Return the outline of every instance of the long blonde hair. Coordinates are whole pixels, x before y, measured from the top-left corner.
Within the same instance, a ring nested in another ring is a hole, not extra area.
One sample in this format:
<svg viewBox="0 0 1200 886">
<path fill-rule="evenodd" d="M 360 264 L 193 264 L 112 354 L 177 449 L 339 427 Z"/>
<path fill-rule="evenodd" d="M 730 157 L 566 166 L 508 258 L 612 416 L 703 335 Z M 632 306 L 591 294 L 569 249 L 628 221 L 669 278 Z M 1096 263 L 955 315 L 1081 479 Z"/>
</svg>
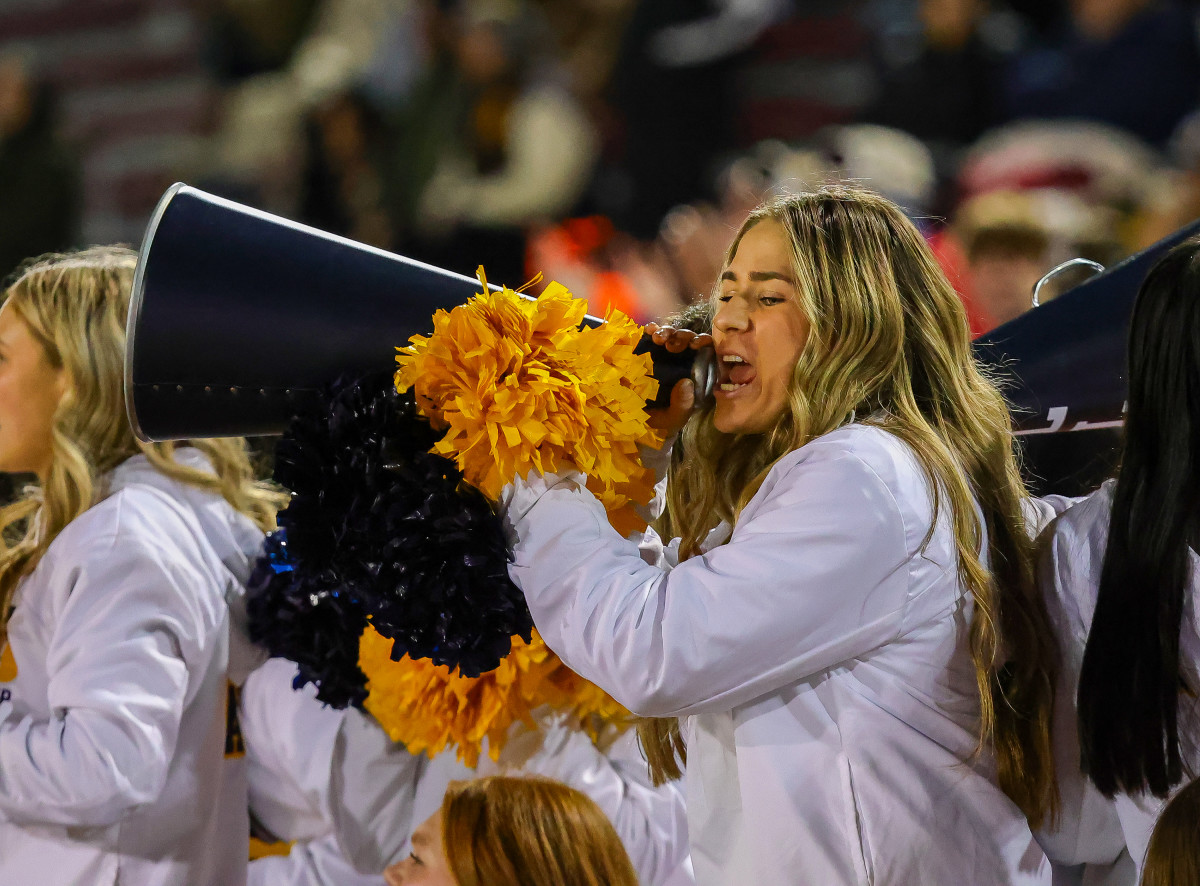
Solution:
<svg viewBox="0 0 1200 886">
<path fill-rule="evenodd" d="M 562 783 L 540 778 L 494 776 L 450 784 L 444 799 L 442 834 L 446 856 L 457 886 L 637 886 L 637 876 L 616 831 L 595 802 L 581 792 Z"/>
<path fill-rule="evenodd" d="M 712 403 L 703 406 L 685 427 L 680 441 L 687 458 L 676 461 L 668 490 L 669 531 L 681 538 L 681 559 L 698 554 L 705 536 L 720 521 L 735 522 L 772 467 L 784 455 L 856 417 L 904 440 L 918 458 L 932 494 L 935 514 L 948 504 L 955 536 L 960 581 L 973 595 L 975 612 L 968 635 L 982 708 L 978 749 L 994 744 L 1001 786 L 1036 826 L 1057 809 L 1049 735 L 1057 654 L 1045 607 L 1034 583 L 1033 550 L 1024 525 L 1022 501 L 1026 494 L 1018 469 L 1007 408 L 999 391 L 973 361 L 965 310 L 918 230 L 895 205 L 870 191 L 834 185 L 816 192 L 779 198 L 756 209 L 741 227 L 726 255 L 727 268 L 747 230 L 767 218 L 782 224 L 790 241 L 798 304 L 810 328 L 792 376 L 787 406 L 771 430 L 759 435 L 724 435 L 714 427 Z M 675 720 L 646 722 L 638 728 L 656 780 L 678 776 L 686 752 Z M 990 571 L 979 554 L 986 533 Z"/>
<path fill-rule="evenodd" d="M 73 253 L 47 256 L 27 267 L 6 291 L 3 298 L 42 347 L 51 366 L 65 370 L 67 386 L 53 418 L 50 468 L 40 489 L 28 489 L 18 501 L 0 509 L 0 648 L 4 644 L 13 594 L 21 578 L 31 572 L 62 529 L 105 496 L 103 476 L 131 456 L 142 453 L 157 470 L 180 482 L 218 494 L 265 530 L 271 528 L 282 497 L 265 484 L 256 482 L 244 438 L 186 441 L 207 457 L 212 473 L 175 461 L 176 443 L 140 443 L 135 437 L 125 413 L 123 383 L 126 325 L 137 253 L 120 247 L 97 247 Z"/>
</svg>

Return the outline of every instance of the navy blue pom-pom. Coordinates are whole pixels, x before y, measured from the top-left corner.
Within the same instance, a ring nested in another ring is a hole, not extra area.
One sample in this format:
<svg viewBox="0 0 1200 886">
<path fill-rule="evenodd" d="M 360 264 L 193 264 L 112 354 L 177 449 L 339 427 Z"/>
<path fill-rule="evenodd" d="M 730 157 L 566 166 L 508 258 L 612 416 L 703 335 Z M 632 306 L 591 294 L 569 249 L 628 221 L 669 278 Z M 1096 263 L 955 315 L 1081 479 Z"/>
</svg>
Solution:
<svg viewBox="0 0 1200 886">
<path fill-rule="evenodd" d="M 287 583 L 277 578 L 267 585 L 273 595 L 288 600 L 280 611 L 288 626 L 268 626 L 261 620 L 276 618 L 256 604 L 256 632 L 276 639 L 272 652 L 299 661 L 302 678 L 335 683 L 342 698 L 349 673 L 344 661 L 352 650 L 357 657 L 358 637 L 368 618 L 380 634 L 394 641 L 393 657 L 427 658 L 473 677 L 494 669 L 509 652 L 513 634 L 529 640 L 532 620 L 522 594 L 507 576 L 511 556 L 498 515 L 483 495 L 465 482 L 452 461 L 429 452 L 438 436 L 417 411 L 411 394 L 396 394 L 389 375 L 338 386 L 325 411 L 298 416 L 276 450 L 276 480 L 293 492 L 292 502 L 280 515 L 293 572 Z M 320 654 L 305 650 L 283 651 L 282 646 L 303 641 L 296 628 L 310 626 L 305 605 L 314 611 L 335 612 L 321 632 Z M 330 632 L 343 632 L 344 654 L 333 654 L 326 647 Z M 320 673 L 312 658 L 326 664 L 328 673 Z"/>
<path fill-rule="evenodd" d="M 269 534 L 247 584 L 247 609 L 251 639 L 263 646 L 273 656 L 286 658 L 296 663 L 299 669 L 292 688 L 298 689 L 309 682 L 316 684 L 318 700 L 337 708 L 353 705 L 361 708 L 366 698 L 366 677 L 358 666 L 358 638 L 367 625 L 366 613 L 360 603 L 337 586 L 334 576 L 300 568 L 290 554 L 286 530 L 281 529 Z"/>
</svg>

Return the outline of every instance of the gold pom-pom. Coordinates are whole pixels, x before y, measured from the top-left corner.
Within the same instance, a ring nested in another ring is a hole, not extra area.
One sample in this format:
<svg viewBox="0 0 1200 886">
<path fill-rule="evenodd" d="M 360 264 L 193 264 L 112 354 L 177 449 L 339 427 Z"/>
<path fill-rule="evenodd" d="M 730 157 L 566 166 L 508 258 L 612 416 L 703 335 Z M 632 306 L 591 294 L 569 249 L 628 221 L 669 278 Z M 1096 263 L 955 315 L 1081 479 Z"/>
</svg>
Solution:
<svg viewBox="0 0 1200 886">
<path fill-rule="evenodd" d="M 458 758 L 471 767 L 476 766 L 486 737 L 489 756 L 497 760 L 506 742 L 511 725 L 519 721 L 536 729 L 532 711 L 543 706 L 568 713 L 594 741 L 611 727 L 624 731 L 633 722 L 630 714 L 600 689 L 572 672 L 549 649 L 535 631 L 529 644 L 514 636 L 512 650 L 496 669 L 473 679 L 464 677 L 424 659 L 390 659 L 392 642 L 368 627 L 360 639 L 359 664 L 368 678 L 366 707 L 393 740 L 404 744 L 409 751 L 433 756 L 454 745 Z"/>
<path fill-rule="evenodd" d="M 611 522 L 624 534 L 643 526 L 632 506 L 650 501 L 655 477 L 641 465 L 637 445 L 659 446 L 661 439 L 649 425 L 644 403 L 658 392 L 648 354 L 634 354 L 643 329 L 620 312 L 611 312 L 602 326 L 580 328 L 586 305 L 558 283 L 551 283 L 537 299 L 529 299 L 512 290 L 489 291 L 480 268 L 483 292 L 465 305 L 435 314 L 433 334 L 413 337 L 408 347 L 398 348 L 396 386 L 402 392 L 412 388 L 425 414 L 447 430 L 432 451 L 455 460 L 468 482 L 495 500 L 505 484 L 533 469 L 542 474 L 574 465 L 588 476 L 588 486 L 605 506 Z"/>
</svg>

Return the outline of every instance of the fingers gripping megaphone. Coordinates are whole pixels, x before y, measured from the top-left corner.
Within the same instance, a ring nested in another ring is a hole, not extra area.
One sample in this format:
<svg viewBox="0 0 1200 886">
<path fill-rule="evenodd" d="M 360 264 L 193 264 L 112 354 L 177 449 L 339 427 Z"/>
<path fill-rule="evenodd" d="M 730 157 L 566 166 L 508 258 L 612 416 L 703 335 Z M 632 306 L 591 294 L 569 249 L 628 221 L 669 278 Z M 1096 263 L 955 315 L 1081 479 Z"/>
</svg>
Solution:
<svg viewBox="0 0 1200 886">
<path fill-rule="evenodd" d="M 164 194 L 153 214 L 141 247 L 130 304 L 124 390 L 130 423 L 141 440 L 280 434 L 306 399 L 314 398 L 339 377 L 392 371 L 396 349 L 416 334 L 430 332 L 434 312 L 463 304 L 480 289 L 478 280 L 342 238 L 177 183 Z M 691 359 L 695 352 L 674 355 L 646 340 L 643 344 L 651 353 L 663 403 L 675 381 L 692 373 L 700 385 L 710 384 L 711 365 Z"/>
</svg>

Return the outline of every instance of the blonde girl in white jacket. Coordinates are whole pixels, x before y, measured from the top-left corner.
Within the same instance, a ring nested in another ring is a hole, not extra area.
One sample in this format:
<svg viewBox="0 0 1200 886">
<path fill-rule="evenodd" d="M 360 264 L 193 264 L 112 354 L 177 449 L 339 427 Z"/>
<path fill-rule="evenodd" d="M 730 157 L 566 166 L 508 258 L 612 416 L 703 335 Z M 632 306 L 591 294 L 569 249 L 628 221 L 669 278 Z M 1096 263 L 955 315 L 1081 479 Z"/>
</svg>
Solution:
<svg viewBox="0 0 1200 886">
<path fill-rule="evenodd" d="M 917 230 L 895 205 L 865 190 L 838 187 L 776 200 L 754 211 L 733 240 L 714 297 L 713 336 L 722 374 L 714 402 L 704 404 L 682 431 L 683 458 L 668 490 L 672 542 L 636 544 L 617 535 L 578 475 L 518 480 L 505 490 L 503 506 L 516 543 L 512 577 L 523 588 L 540 634 L 570 667 L 652 722 L 642 733 L 650 761 L 660 775 L 676 775 L 685 750 L 689 831 L 697 884 L 1048 884 L 1048 866 L 1029 829 L 1053 809 L 1054 785 L 1049 737 L 1054 671 L 1053 638 L 1034 580 L 1006 404 L 972 359 L 964 310 Z M 676 347 L 683 333 L 658 336 Z"/>
<path fill-rule="evenodd" d="M 125 415 L 122 389 L 125 325 L 136 255 L 124 249 L 99 248 L 43 260 L 29 267 L 8 289 L 0 313 L 0 470 L 36 474 L 38 486 L 0 513 L 5 535 L 24 532 L 0 559 L 0 884 L 47 883 L 56 886 L 226 886 L 245 882 L 247 815 L 238 735 L 228 728 L 232 681 L 248 672 L 254 655 L 236 624 L 243 582 L 274 511 L 274 496 L 253 481 L 243 441 L 201 441 L 189 446 L 137 443 Z"/>
</svg>

